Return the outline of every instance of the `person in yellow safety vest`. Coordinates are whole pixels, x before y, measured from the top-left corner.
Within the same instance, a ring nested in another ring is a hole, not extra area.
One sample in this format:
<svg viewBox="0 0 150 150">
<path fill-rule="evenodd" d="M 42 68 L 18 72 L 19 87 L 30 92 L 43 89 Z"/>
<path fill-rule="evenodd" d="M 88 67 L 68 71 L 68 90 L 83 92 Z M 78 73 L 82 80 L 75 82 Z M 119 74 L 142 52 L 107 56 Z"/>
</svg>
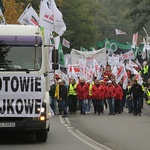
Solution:
<svg viewBox="0 0 150 150">
<path fill-rule="evenodd" d="M 75 79 L 74 79 L 70 80 L 70 82 L 68 88 L 68 96 L 69 110 L 70 115 L 71 114 L 75 114 L 77 109 L 77 95 L 76 90 L 77 84 Z"/>
<path fill-rule="evenodd" d="M 145 99 L 148 105 L 150 105 L 150 85 L 149 85 L 145 92 L 146 96 Z"/>
<path fill-rule="evenodd" d="M 144 100 L 143 102 L 145 90 L 145 83 L 144 82 L 142 83 L 142 87 L 143 95 L 141 101 L 141 108 L 143 108 Z"/>
<path fill-rule="evenodd" d="M 143 66 L 142 75 L 144 82 L 147 82 L 149 74 L 149 64 L 148 66 L 147 62 L 143 62 Z"/>
<path fill-rule="evenodd" d="M 92 98 L 92 83 L 91 85 L 90 80 L 87 80 L 86 82 L 88 86 L 88 90 L 89 90 L 87 97 L 86 109 L 86 113 L 90 114 L 88 113 L 90 113 Z"/>
</svg>

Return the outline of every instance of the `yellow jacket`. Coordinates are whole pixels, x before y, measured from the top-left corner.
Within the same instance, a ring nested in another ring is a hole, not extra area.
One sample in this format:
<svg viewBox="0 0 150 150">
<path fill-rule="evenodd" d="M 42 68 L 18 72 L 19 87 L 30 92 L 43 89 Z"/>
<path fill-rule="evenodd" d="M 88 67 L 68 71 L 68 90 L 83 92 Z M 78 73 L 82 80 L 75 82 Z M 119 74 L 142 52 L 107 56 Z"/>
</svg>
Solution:
<svg viewBox="0 0 150 150">
<path fill-rule="evenodd" d="M 55 96 L 53 97 L 57 98 L 58 101 L 60 99 L 59 92 L 59 84 L 56 85 Z"/>
</svg>

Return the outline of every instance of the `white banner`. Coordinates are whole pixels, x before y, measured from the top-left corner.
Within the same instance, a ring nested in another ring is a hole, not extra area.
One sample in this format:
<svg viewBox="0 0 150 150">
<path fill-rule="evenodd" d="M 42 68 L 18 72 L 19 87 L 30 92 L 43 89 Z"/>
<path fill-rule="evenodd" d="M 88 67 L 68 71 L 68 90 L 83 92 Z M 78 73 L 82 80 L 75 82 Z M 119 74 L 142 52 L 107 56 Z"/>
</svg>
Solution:
<svg viewBox="0 0 150 150">
<path fill-rule="evenodd" d="M 109 55 L 108 60 L 108 64 L 112 66 L 113 65 L 119 65 L 119 57 L 110 57 Z"/>
<path fill-rule="evenodd" d="M 123 54 L 122 55 L 122 56 L 124 60 L 135 59 L 134 54 L 132 50 L 131 50 Z"/>
<path fill-rule="evenodd" d="M 42 104 L 43 93 L 44 77 L 40 75 L 35 75 L 37 76 L 30 74 L 23 75 L 21 74 L 6 74 L 2 73 L 0 77 L 0 93 L 1 91 L 0 98 L 0 117 L 39 117 L 40 115 L 40 111 L 37 110 L 40 108 L 41 108 Z"/>
<path fill-rule="evenodd" d="M 98 63 L 98 64 L 102 64 L 106 65 L 106 48 L 102 48 L 102 49 L 94 51 L 81 51 L 73 49 L 72 48 L 71 54 L 72 60 L 72 64 L 78 64 L 80 59 L 80 58 L 93 59 L 95 58 Z"/>
</svg>

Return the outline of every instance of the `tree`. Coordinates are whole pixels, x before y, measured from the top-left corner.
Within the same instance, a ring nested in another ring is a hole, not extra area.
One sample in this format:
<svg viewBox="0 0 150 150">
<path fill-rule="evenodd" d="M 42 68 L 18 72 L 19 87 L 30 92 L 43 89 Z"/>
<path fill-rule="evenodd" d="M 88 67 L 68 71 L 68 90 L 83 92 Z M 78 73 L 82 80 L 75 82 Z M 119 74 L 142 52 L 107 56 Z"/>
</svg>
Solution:
<svg viewBox="0 0 150 150">
<path fill-rule="evenodd" d="M 125 0 L 127 1 L 121 0 L 114 0 L 116 1 L 108 0 L 99 0 L 103 7 L 102 7 L 101 11 L 105 12 L 106 16 L 107 16 L 106 19 L 100 20 L 99 25 L 102 31 L 102 35 L 101 39 L 105 40 L 103 39 L 107 38 L 114 39 L 121 42 L 130 42 L 132 38 L 133 31 L 132 30 L 132 22 L 129 18 L 128 20 L 124 18 L 129 10 L 128 3 L 131 0 Z M 115 33 L 115 29 L 119 29 L 126 32 L 128 34 L 124 35 L 116 35 Z"/>
<path fill-rule="evenodd" d="M 23 8 L 24 4 L 22 3 L 16 3 L 16 1 L 14 0 L 3 0 L 3 3 L 5 10 L 4 14 L 7 24 L 17 24 L 18 22 L 17 21 L 23 11 Z"/>
<path fill-rule="evenodd" d="M 144 27 L 148 27 L 150 22 L 150 1 L 148 0 L 131 0 L 129 4 L 130 8 L 130 10 L 127 14 L 126 18 L 128 19 L 131 18 L 133 20 L 134 24 L 134 30 L 135 32 L 140 30 Z"/>
<path fill-rule="evenodd" d="M 70 41 L 71 45 L 71 47 L 78 49 L 81 47 L 79 46 L 89 49 L 92 45 L 94 48 L 96 40 L 100 37 L 101 33 L 96 24 L 96 20 L 99 14 L 100 4 L 95 1 L 87 0 L 79 0 L 73 1 L 67 0 L 63 0 L 62 2 L 62 6 L 59 7 L 61 12 L 62 12 L 64 20 L 67 26 L 67 30 L 64 34 L 63 37 Z"/>
<path fill-rule="evenodd" d="M 32 5 L 36 12 L 39 12 L 40 0 L 24 0 L 26 1 L 22 0 L 16 0 L 17 3 L 24 3 L 24 10 L 29 3 Z"/>
</svg>

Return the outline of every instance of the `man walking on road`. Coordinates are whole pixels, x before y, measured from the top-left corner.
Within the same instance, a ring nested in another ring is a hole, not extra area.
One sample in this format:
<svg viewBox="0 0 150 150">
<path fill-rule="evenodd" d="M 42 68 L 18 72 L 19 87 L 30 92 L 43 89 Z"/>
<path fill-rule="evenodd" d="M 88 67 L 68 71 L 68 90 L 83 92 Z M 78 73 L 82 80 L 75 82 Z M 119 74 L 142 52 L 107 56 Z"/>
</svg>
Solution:
<svg viewBox="0 0 150 150">
<path fill-rule="evenodd" d="M 86 104 L 88 92 L 88 86 L 86 82 L 85 84 L 85 80 L 83 78 L 81 79 L 80 79 L 79 83 L 77 85 L 76 90 L 79 101 L 80 108 L 81 110 L 81 114 L 85 115 L 86 109 Z"/>
<path fill-rule="evenodd" d="M 134 108 L 133 109 L 134 113 L 133 114 L 134 116 L 138 115 L 141 116 L 141 106 L 142 92 L 142 87 L 138 82 L 137 84 L 137 80 L 133 80 L 133 84 L 130 90 L 130 94 L 134 95 L 133 96 L 133 104 Z"/>
</svg>

